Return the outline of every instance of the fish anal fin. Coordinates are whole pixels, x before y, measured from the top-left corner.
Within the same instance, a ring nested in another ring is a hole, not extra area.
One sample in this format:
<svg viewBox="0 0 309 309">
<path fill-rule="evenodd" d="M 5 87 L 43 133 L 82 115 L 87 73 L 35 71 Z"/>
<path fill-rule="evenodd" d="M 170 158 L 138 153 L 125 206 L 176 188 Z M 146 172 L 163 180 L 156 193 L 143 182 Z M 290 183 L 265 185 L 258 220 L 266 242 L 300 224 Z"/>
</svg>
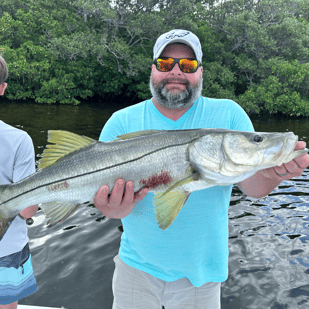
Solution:
<svg viewBox="0 0 309 309">
<path fill-rule="evenodd" d="M 190 192 L 180 190 L 176 190 L 166 193 L 159 193 L 155 195 L 153 205 L 154 203 L 155 209 L 156 219 L 159 225 L 160 229 L 165 230 L 171 225 L 186 202 L 190 194 Z"/>
<path fill-rule="evenodd" d="M 79 208 L 80 204 L 65 202 L 51 202 L 47 203 L 44 203 L 39 205 L 47 218 L 50 218 L 48 222 L 47 223 L 47 227 L 49 228 L 53 226 L 59 222 L 63 221 L 69 217 Z"/>
<path fill-rule="evenodd" d="M 49 130 L 48 133 L 48 142 L 55 145 L 47 145 L 47 147 L 44 151 L 42 156 L 39 162 L 38 168 L 39 170 L 47 167 L 51 165 L 64 156 L 74 151 L 84 147 L 94 142 L 95 140 L 88 137 L 82 136 L 71 132 L 58 130 Z"/>
<path fill-rule="evenodd" d="M 162 131 L 160 130 L 140 130 L 142 131 L 138 131 L 125 134 L 119 135 L 116 140 L 124 140 L 137 137 L 151 135 Z"/>
</svg>

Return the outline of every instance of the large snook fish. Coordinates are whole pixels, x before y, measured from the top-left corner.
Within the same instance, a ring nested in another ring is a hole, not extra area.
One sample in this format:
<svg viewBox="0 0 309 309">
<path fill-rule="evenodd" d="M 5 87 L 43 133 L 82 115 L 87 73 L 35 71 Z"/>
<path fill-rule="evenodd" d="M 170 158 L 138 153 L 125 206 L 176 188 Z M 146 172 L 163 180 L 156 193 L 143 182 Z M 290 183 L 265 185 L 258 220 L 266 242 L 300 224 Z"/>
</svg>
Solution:
<svg viewBox="0 0 309 309">
<path fill-rule="evenodd" d="M 156 193 L 153 203 L 155 207 L 156 218 L 160 228 L 164 230 L 171 225 L 188 198 L 191 192 L 217 185 L 223 186 L 237 183 L 253 175 L 259 170 L 285 163 L 306 152 L 308 149 L 293 151 L 298 139 L 293 133 L 258 133 L 244 132 L 220 129 L 193 129 L 189 130 L 157 131 L 153 130 L 135 132 L 119 136 L 117 140 L 105 143 L 64 131 L 49 131 L 48 141 L 54 145 L 47 145 L 39 164 L 39 170 L 35 173 L 16 183 L 0 186 L 0 241 L 8 228 L 11 221 L 24 209 L 38 203 L 46 216 L 50 218 L 47 226 L 51 226 L 69 217 L 82 203 L 92 202 L 96 193 L 103 184 L 108 184 L 111 191 L 117 178 L 134 181 L 135 192 L 144 187 L 149 187 L 151 191 Z"/>
</svg>

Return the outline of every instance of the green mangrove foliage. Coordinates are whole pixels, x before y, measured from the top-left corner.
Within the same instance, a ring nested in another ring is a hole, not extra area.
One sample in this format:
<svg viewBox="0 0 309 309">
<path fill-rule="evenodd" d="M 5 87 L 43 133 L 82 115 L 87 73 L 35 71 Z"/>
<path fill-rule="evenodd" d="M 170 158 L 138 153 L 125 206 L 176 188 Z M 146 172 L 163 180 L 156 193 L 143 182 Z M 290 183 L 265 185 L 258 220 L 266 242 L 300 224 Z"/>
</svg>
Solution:
<svg viewBox="0 0 309 309">
<path fill-rule="evenodd" d="M 268 63 L 270 71 L 260 83 L 252 85 L 244 94 L 239 96 L 239 101 L 242 106 L 249 106 L 259 112 L 261 109 L 272 113 L 282 112 L 284 114 L 291 116 L 309 115 L 309 63 L 301 64 L 297 61 L 288 62 L 277 58 L 272 58 Z"/>
<path fill-rule="evenodd" d="M 0 52 L 7 61 L 9 69 L 9 85 L 5 94 L 8 99 L 32 99 L 40 103 L 56 103 L 79 104 L 81 100 L 93 97 L 111 100 L 116 97 L 129 105 L 135 102 L 150 98 L 149 83 L 150 70 L 152 62 L 152 48 L 159 35 L 174 28 L 188 29 L 197 34 L 201 41 L 203 52 L 203 96 L 234 99 L 249 113 L 267 112 L 284 114 L 290 116 L 309 116 L 308 70 L 309 62 L 309 6 L 306 0 L 232 0 L 228 1 L 206 0 L 202 1 L 188 0 L 143 0 L 139 1 L 121 0 L 108 1 L 84 0 L 2 0 L 0 4 Z"/>
</svg>

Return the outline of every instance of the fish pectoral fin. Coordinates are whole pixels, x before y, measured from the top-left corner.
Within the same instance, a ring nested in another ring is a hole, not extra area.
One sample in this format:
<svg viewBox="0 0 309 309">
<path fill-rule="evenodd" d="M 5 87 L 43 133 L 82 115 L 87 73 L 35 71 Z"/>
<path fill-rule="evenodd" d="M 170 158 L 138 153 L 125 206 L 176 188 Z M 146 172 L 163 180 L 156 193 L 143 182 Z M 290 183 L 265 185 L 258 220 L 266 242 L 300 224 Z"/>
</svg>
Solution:
<svg viewBox="0 0 309 309">
<path fill-rule="evenodd" d="M 165 191 L 162 193 L 160 194 L 165 195 L 171 191 L 186 184 L 188 184 L 198 179 L 199 177 L 200 176 L 196 173 L 194 173 L 186 178 L 182 179 L 179 181 L 178 181 Z"/>
<path fill-rule="evenodd" d="M 63 221 L 73 214 L 78 208 L 79 208 L 80 204 L 72 203 L 54 202 L 50 202 L 48 203 L 44 203 L 39 205 L 43 211 L 46 217 L 51 219 L 47 222 L 47 228 L 51 227 L 59 222 Z"/>
<path fill-rule="evenodd" d="M 56 145 L 47 145 L 47 147 L 44 151 L 42 157 L 39 162 L 38 168 L 39 170 L 47 167 L 51 165 L 64 156 L 74 151 L 84 147 L 96 141 L 91 138 L 85 136 L 81 136 L 77 134 L 70 132 L 58 130 L 48 130 L 48 142 Z"/>
<path fill-rule="evenodd" d="M 140 131 L 133 132 L 125 134 L 123 134 L 116 137 L 118 138 L 114 140 L 116 140 L 121 139 L 119 140 L 124 140 L 128 139 L 142 136 L 151 135 L 162 131 L 160 130 L 142 130 Z"/>
<path fill-rule="evenodd" d="M 164 230 L 170 226 L 177 216 L 179 212 L 184 205 L 188 198 L 191 193 L 180 189 L 181 186 L 188 184 L 198 179 L 199 175 L 193 172 L 193 174 L 185 178 L 178 181 L 165 191 L 155 195 L 153 203 L 155 207 L 156 218 L 160 228 Z"/>
<path fill-rule="evenodd" d="M 172 223 L 175 219 L 182 208 L 186 202 L 191 192 L 176 190 L 175 191 L 159 193 L 155 195 L 153 205 L 154 203 L 155 209 L 156 219 L 158 223 L 160 228 L 163 230 L 167 229 Z"/>
</svg>

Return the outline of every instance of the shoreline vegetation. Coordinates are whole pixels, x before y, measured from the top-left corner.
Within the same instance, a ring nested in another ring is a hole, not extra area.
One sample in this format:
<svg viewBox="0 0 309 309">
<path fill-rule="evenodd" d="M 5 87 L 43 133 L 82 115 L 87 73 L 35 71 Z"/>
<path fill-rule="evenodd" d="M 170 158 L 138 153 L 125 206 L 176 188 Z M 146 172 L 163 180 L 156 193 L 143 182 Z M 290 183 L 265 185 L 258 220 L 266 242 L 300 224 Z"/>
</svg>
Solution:
<svg viewBox="0 0 309 309">
<path fill-rule="evenodd" d="M 238 103 L 250 114 L 264 113 L 285 116 L 309 116 L 309 2 L 305 0 L 232 0 L 228 1 L 160 0 L 123 1 L 69 0 L 2 0 L 0 4 L 0 53 L 7 61 L 9 72 L 8 85 L 4 98 L 8 100 L 33 100 L 37 103 L 78 104 L 82 102 L 111 102 L 115 100 L 128 105 L 150 98 L 149 83 L 150 70 L 152 62 L 152 48 L 158 36 L 174 28 L 190 30 L 198 36 L 202 45 L 204 74 L 203 95 L 208 97 L 233 99 Z"/>
</svg>

